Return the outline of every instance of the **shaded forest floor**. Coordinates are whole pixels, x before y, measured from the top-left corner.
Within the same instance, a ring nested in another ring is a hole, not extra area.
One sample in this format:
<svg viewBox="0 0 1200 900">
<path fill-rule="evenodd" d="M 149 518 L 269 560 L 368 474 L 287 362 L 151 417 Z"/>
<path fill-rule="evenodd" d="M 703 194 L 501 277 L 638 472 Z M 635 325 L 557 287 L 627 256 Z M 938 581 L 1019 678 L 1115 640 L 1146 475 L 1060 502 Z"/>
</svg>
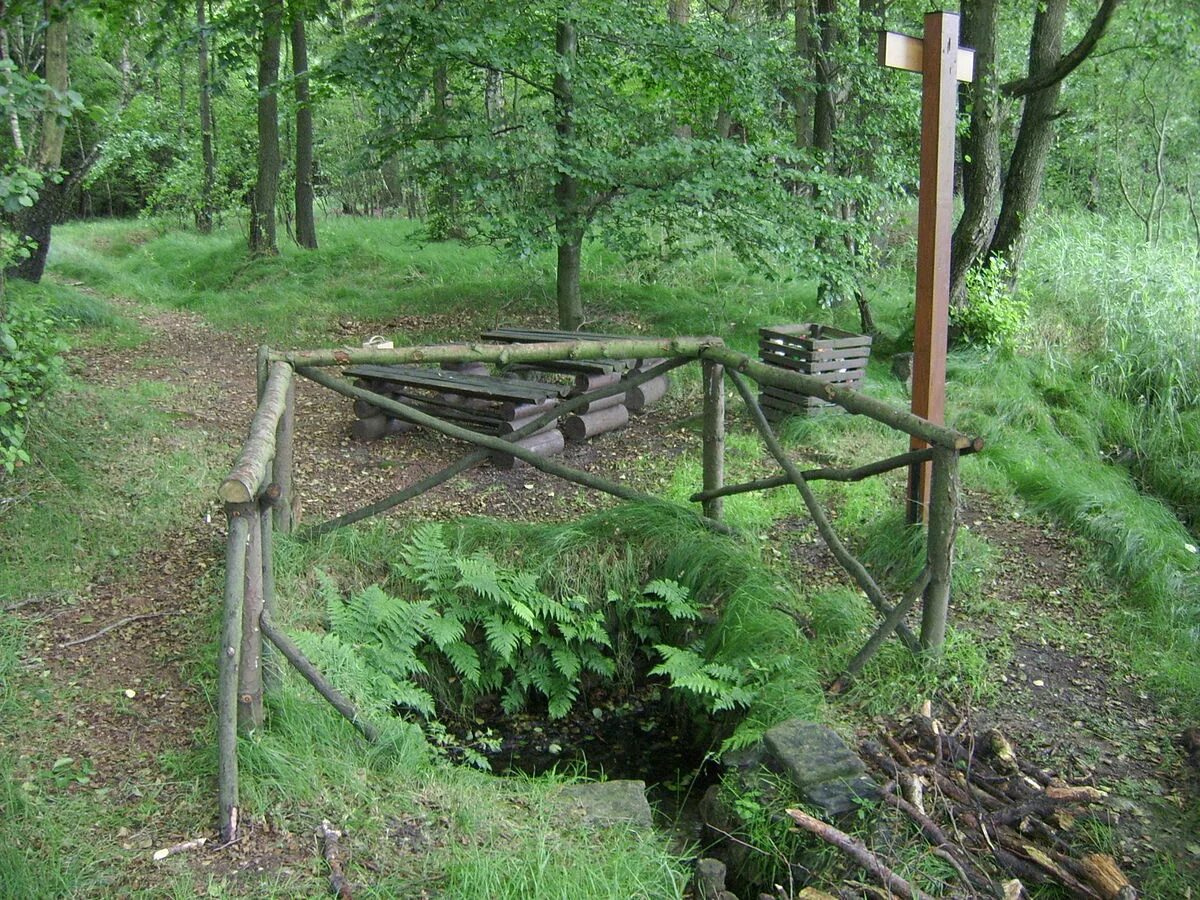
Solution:
<svg viewBox="0 0 1200 900">
<path fill-rule="evenodd" d="M 113 495 L 105 517 L 136 516 L 144 503 L 173 504 L 167 524 L 97 567 L 76 588 L 44 590 L 32 582 L 4 603 L 27 628 L 20 672 L 10 685 L 22 707 L 20 724 L 2 737 L 17 760 L 16 779 L 31 796 L 78 811 L 73 842 L 89 848 L 88 882 L 103 892 L 188 893 L 228 877 L 227 891 L 255 895 L 261 880 L 284 871 L 312 895 L 321 892 L 322 869 L 311 838 L 256 817 L 243 844 L 187 854 L 164 866 L 150 862 L 152 851 L 198 835 L 212 836 L 212 648 L 225 527 L 215 497 L 216 479 L 235 454 L 253 407 L 253 346 L 190 315 L 110 299 L 118 315 L 133 322 L 141 337 L 120 348 L 87 342 L 71 356 L 76 383 L 60 402 L 87 403 L 89 384 L 142 398 L 170 423 L 117 459 L 115 466 L 182 448 L 208 459 L 208 475 L 195 491 L 160 497 L 149 482 Z M 991 672 L 1003 687 L 973 711 L 981 726 L 1001 726 L 1024 756 L 1112 792 L 1113 829 L 1091 838 L 1161 896 L 1178 895 L 1181 886 L 1200 883 L 1200 841 L 1188 830 L 1197 805 L 1197 771 L 1179 747 L 1184 724 L 1162 716 L 1139 678 L 1123 661 L 1120 635 L 1106 632 L 1105 604 L 1069 536 L 990 496 L 969 494 L 964 523 L 1000 554 L 980 598 L 956 622 L 992 650 Z M 298 400 L 297 478 L 306 522 L 336 515 L 435 470 L 461 451 L 434 436 L 418 433 L 361 446 L 348 440 L 350 413 L 346 401 L 305 382 Z M 404 516 L 435 518 L 478 513 L 517 520 L 566 519 L 608 502 L 532 470 L 499 471 L 486 466 L 463 475 L 400 512 Z M 692 404 L 675 397 L 621 431 L 568 450 L 566 462 L 616 478 L 645 479 L 648 472 L 628 462 L 651 455 L 663 461 L 695 440 Z M 814 583 L 842 583 L 837 568 L 803 521 L 783 520 L 772 525 L 775 544 L 792 550 L 795 572 Z M 448 323 L 413 319 L 348 324 L 341 341 L 380 331 L 443 331 Z M 845 705 L 832 714 L 861 733 L 876 732 L 881 720 Z M 358 858 L 351 875 L 360 883 L 370 883 L 370 859 Z M 654 490 L 670 477 L 661 465 L 643 486 Z M 101 433 L 109 427 L 100 412 L 89 424 Z M 461 322 L 464 337 L 480 330 Z"/>
</svg>

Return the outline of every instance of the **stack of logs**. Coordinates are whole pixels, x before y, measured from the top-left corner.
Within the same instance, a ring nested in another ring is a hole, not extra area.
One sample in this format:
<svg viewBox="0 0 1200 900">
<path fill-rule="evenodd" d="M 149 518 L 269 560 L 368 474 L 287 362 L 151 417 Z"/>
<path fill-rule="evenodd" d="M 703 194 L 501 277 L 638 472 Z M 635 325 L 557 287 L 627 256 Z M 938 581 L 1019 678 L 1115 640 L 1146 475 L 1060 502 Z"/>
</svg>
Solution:
<svg viewBox="0 0 1200 900">
<path fill-rule="evenodd" d="M 536 433 L 520 440 L 520 445 L 541 455 L 553 455 L 562 451 L 566 441 L 581 441 L 626 426 L 632 413 L 639 413 L 660 400 L 669 388 L 669 376 L 662 375 L 628 390 L 589 402 L 563 418 L 559 424 L 552 422 Z M 437 395 L 438 410 L 422 406 L 428 412 L 439 414 L 457 406 L 464 414 L 485 414 L 499 421 L 485 430 L 502 437 L 516 432 L 535 418 L 553 409 L 560 401 L 552 396 L 541 402 L 520 404 L 460 396 L 444 392 Z M 368 441 L 412 430 L 415 426 L 401 419 L 385 415 L 377 408 L 362 399 L 354 402 L 356 419 L 350 430 L 356 440 Z M 599 374 L 577 374 L 567 397 L 573 398 L 617 383 L 624 376 L 616 371 Z M 487 366 L 481 363 L 444 363 L 441 368 L 465 375 L 490 375 Z M 404 402 L 412 402 L 412 398 L 396 393 L 394 386 L 382 381 L 365 381 L 362 386 Z M 524 464 L 510 455 L 496 453 L 492 462 L 503 469 Z M 639 360 L 627 370 L 629 374 L 645 371 L 660 363 L 661 359 Z M 462 422 L 466 427 L 481 428 L 474 421 Z"/>
<path fill-rule="evenodd" d="M 860 746 L 864 758 L 885 782 L 884 801 L 911 819 L 939 856 L 956 871 L 966 893 L 1008 898 L 1021 897 L 1028 885 L 1058 885 L 1072 896 L 1097 900 L 1131 900 L 1137 895 L 1111 855 L 1075 852 L 1070 835 L 1082 817 L 1104 815 L 1086 808 L 1103 800 L 1105 793 L 1091 786 L 1072 786 L 1017 755 L 1011 743 L 997 729 L 975 736 L 968 716 L 951 729 L 932 717 L 927 706 L 903 726 L 881 735 L 881 742 L 867 741 Z M 988 872 L 1000 873 L 999 881 Z"/>
</svg>

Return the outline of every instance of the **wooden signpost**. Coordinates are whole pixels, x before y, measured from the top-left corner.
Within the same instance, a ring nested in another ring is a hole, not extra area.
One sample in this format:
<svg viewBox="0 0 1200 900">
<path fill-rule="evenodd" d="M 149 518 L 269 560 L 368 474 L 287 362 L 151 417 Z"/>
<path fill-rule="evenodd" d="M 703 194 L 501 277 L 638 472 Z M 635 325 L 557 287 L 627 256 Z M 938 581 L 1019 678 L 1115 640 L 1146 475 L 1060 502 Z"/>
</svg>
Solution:
<svg viewBox="0 0 1200 900">
<path fill-rule="evenodd" d="M 959 15 L 932 11 L 925 15 L 923 39 L 886 31 L 880 35 L 879 61 L 882 66 L 923 73 L 922 107 L 912 402 L 911 412 L 937 424 L 944 424 L 945 384 L 953 191 L 954 146 L 957 102 L 957 82 L 973 80 L 974 51 L 959 47 Z M 907 512 L 909 522 L 922 522 L 928 511 L 932 464 L 925 462 L 910 466 Z M 926 448 L 929 444 L 913 438 L 912 449 Z"/>
</svg>

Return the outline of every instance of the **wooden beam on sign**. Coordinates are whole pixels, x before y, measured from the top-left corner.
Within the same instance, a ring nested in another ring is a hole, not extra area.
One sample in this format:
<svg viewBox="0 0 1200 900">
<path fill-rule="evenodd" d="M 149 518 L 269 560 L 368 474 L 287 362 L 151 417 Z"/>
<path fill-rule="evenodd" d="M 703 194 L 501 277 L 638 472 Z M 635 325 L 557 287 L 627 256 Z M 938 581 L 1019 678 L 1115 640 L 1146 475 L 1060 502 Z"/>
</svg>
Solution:
<svg viewBox="0 0 1200 900">
<path fill-rule="evenodd" d="M 922 109 L 912 404 L 912 413 L 937 424 L 944 424 L 951 235 L 953 212 L 953 172 L 958 80 L 970 80 L 973 73 L 973 51 L 958 47 L 959 15 L 932 11 L 924 16 L 924 38 L 918 39 L 892 33 L 881 35 L 879 53 L 881 65 L 922 73 Z M 907 521 L 922 522 L 928 514 L 931 473 L 930 462 L 916 463 L 909 470 Z M 910 446 L 915 450 L 929 446 L 915 438 Z"/>
<path fill-rule="evenodd" d="M 895 32 L 880 32 L 879 39 L 878 63 L 885 67 L 915 72 L 923 72 L 923 41 L 919 38 Z M 974 70 L 974 50 L 959 46 L 956 61 L 956 76 L 958 81 L 969 82 L 973 80 Z"/>
</svg>

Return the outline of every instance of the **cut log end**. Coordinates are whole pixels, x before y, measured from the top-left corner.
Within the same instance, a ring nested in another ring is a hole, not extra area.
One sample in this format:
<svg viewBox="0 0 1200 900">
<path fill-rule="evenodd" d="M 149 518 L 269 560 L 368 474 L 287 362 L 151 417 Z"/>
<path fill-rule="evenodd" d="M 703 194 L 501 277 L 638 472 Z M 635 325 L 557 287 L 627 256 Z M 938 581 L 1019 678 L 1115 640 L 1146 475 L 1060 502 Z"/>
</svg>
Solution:
<svg viewBox="0 0 1200 900">
<path fill-rule="evenodd" d="M 228 503 L 242 504 L 251 502 L 253 495 L 251 489 L 241 481 L 235 478 L 228 478 L 219 486 L 218 495 L 223 502 Z"/>
</svg>

